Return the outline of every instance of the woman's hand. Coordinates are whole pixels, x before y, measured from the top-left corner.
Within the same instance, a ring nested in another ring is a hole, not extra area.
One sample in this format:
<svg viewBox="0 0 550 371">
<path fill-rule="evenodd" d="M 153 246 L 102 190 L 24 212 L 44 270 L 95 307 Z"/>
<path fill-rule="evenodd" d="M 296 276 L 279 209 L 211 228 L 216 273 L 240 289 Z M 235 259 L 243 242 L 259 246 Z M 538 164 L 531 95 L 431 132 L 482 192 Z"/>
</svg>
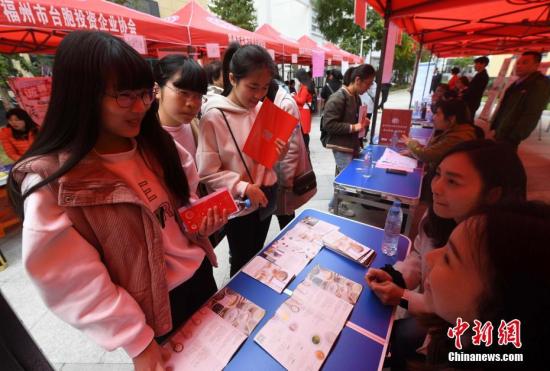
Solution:
<svg viewBox="0 0 550 371">
<path fill-rule="evenodd" d="M 249 183 L 245 191 L 245 195 L 249 198 L 251 202 L 251 206 L 254 207 L 260 206 L 263 207 L 267 206 L 268 202 L 267 198 L 263 192 L 260 188 L 260 186 L 256 184 Z"/>
<path fill-rule="evenodd" d="M 371 284 L 376 282 L 380 283 L 388 281 L 389 282 L 393 282 L 393 280 L 390 274 L 385 271 L 381 269 L 374 268 L 370 268 L 367 272 L 365 276 L 365 279 L 369 287 L 371 287 Z"/>
<path fill-rule="evenodd" d="M 199 237 L 208 237 L 213 233 L 218 230 L 227 223 L 228 217 L 227 212 L 225 208 L 221 214 L 219 213 L 217 205 L 212 208 L 208 209 L 207 214 L 204 218 L 199 228 L 198 233 Z"/>
<path fill-rule="evenodd" d="M 389 281 L 380 282 L 372 282 L 369 286 L 374 292 L 383 304 L 388 305 L 398 305 L 402 296 L 405 290 L 394 283 Z"/>
<path fill-rule="evenodd" d="M 411 139 L 406 135 L 402 135 L 400 140 L 398 141 L 402 143 L 403 143 L 407 146 Z"/>
<path fill-rule="evenodd" d="M 165 368 L 165 363 L 170 357 L 170 351 L 167 349 L 162 349 L 157 343 L 154 338 L 149 345 L 137 356 L 133 358 L 133 362 L 135 371 L 168 371 L 172 368 Z"/>
<path fill-rule="evenodd" d="M 289 142 L 285 142 L 278 138 L 277 138 L 274 143 L 276 147 L 276 151 L 278 155 L 278 159 L 279 161 L 283 159 L 286 155 L 289 149 Z"/>
</svg>

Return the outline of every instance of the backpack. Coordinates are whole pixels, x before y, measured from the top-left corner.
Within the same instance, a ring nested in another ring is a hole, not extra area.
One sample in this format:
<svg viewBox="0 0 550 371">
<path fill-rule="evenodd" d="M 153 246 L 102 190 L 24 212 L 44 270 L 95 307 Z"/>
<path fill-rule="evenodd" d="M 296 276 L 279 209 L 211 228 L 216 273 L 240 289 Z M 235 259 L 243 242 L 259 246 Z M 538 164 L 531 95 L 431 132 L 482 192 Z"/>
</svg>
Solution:
<svg viewBox="0 0 550 371">
<path fill-rule="evenodd" d="M 327 131 L 324 128 L 323 122 L 324 120 L 324 116 L 325 115 L 321 116 L 320 125 L 320 129 L 321 133 L 320 140 L 322 144 L 323 147 L 326 148 L 329 136 Z M 341 118 L 342 120 L 345 114 L 347 102 L 347 97 L 344 92 L 344 107 L 341 113 Z"/>
</svg>

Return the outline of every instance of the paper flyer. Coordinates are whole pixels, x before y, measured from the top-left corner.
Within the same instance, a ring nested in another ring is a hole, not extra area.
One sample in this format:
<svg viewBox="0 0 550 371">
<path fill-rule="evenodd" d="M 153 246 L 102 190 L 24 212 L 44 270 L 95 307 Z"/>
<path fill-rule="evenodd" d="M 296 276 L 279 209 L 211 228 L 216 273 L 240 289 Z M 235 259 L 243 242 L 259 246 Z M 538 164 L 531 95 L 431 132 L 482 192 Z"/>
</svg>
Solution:
<svg viewBox="0 0 550 371">
<path fill-rule="evenodd" d="M 284 302 L 277 310 L 275 314 L 258 333 L 254 340 L 284 367 L 289 370 L 303 370 L 314 371 L 319 370 L 326 359 L 353 308 L 352 302 L 356 302 L 359 292 L 355 285 L 359 285 L 335 273 L 319 267 L 315 267 L 311 274 L 294 291 L 291 297 Z M 338 296 L 340 287 L 350 288 L 340 291 L 345 294 Z M 332 290 L 329 286 L 335 284 L 336 289 Z M 328 277 L 328 272 L 333 274 Z M 327 286 L 323 287 L 324 282 Z"/>
<path fill-rule="evenodd" d="M 265 315 L 266 311 L 230 288 L 226 287 L 219 292 L 191 317 L 179 331 L 174 334 L 164 346 L 172 351 L 171 357 L 165 366 L 172 367 L 173 371 L 200 370 L 222 370 L 232 358 L 235 353 Z"/>
<path fill-rule="evenodd" d="M 279 266 L 267 260 L 260 256 L 256 256 L 243 268 L 243 272 L 261 282 L 278 293 L 282 292 L 294 276 Z"/>
<path fill-rule="evenodd" d="M 257 116 L 243 148 L 243 152 L 270 170 L 278 159 L 275 143 L 275 139 L 280 139 L 284 142 L 288 141 L 299 120 L 273 104 L 269 99 L 265 99 Z"/>
<path fill-rule="evenodd" d="M 362 290 L 362 285 L 343 276 L 337 273 L 321 267 L 317 264 L 308 274 L 307 279 L 315 285 L 331 293 L 335 296 L 352 304 L 356 303 Z"/>
</svg>

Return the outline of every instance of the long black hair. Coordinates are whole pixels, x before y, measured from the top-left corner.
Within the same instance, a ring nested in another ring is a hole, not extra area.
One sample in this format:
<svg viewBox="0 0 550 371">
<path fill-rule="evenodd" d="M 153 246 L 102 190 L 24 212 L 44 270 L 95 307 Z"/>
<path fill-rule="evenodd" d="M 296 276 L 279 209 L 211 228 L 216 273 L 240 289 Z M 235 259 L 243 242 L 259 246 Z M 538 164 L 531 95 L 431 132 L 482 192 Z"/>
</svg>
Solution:
<svg viewBox="0 0 550 371">
<path fill-rule="evenodd" d="M 18 162 L 15 167 L 33 157 L 62 152 L 70 153 L 67 161 L 62 164 L 58 170 L 32 187 L 22 196 L 20 186 L 10 173 L 9 186 L 10 199 L 17 211 L 22 215 L 23 200 L 34 191 L 65 174 L 78 164 L 94 147 L 100 135 L 102 101 L 110 83 L 114 91 L 145 89 L 152 89 L 154 84 L 153 74 L 147 62 L 131 47 L 121 40 L 104 32 L 76 31 L 66 36 L 60 44 L 56 52 L 53 73 L 51 98 L 40 135 Z M 157 107 L 154 103 L 142 120 L 140 131 L 136 139 L 140 147 L 156 159 L 162 170 L 165 183 L 173 195 L 178 198 L 178 203 L 187 204 L 189 197 L 189 187 L 172 137 L 161 128 L 156 115 Z"/>
<path fill-rule="evenodd" d="M 224 54 L 222 70 L 223 74 L 224 90 L 222 95 L 227 97 L 230 94 L 232 87 L 229 77 L 229 73 L 232 73 L 237 82 L 255 71 L 262 69 L 267 69 L 274 77 L 277 72 L 277 68 L 273 60 L 265 48 L 260 46 L 251 44 L 242 46 L 236 42 L 232 42 Z"/>
<path fill-rule="evenodd" d="M 24 110 L 20 108 L 16 107 L 11 109 L 6 112 L 6 120 L 15 115 L 18 119 L 25 121 L 25 126 L 24 131 L 16 130 L 8 123 L 7 125 L 10 127 L 13 138 L 17 140 L 27 140 L 29 137 L 29 133 L 36 135 L 38 131 L 38 127 L 29 114 Z"/>
<path fill-rule="evenodd" d="M 489 140 L 476 140 L 463 142 L 455 146 L 444 155 L 436 167 L 448 157 L 455 154 L 464 154 L 468 158 L 480 177 L 482 182 L 481 200 L 485 198 L 492 189 L 500 189 L 500 196 L 498 202 L 516 202 L 526 200 L 527 177 L 523 165 L 514 148 L 505 143 L 499 143 Z M 441 218 L 435 214 L 431 202 L 423 229 L 427 236 L 431 238 L 434 246 L 440 247 L 446 244 L 450 235 L 456 226 L 456 222 L 452 219 Z M 488 206 L 481 204 L 478 211 Z"/>
<path fill-rule="evenodd" d="M 161 87 L 164 87 L 168 81 L 176 75 L 179 74 L 179 78 L 172 83 L 177 88 L 189 90 L 205 95 L 207 91 L 208 83 L 206 71 L 195 61 L 187 56 L 172 54 L 164 57 L 155 64 L 154 71 L 155 82 Z"/>
</svg>

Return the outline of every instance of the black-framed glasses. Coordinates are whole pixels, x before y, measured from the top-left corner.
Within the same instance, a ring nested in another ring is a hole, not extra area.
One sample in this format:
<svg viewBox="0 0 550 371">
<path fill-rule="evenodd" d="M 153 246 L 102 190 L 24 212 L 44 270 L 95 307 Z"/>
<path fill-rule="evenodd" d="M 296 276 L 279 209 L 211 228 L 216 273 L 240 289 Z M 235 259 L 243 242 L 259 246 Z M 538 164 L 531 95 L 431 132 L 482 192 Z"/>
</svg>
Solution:
<svg viewBox="0 0 550 371">
<path fill-rule="evenodd" d="M 186 100 L 187 100 L 191 99 L 196 101 L 201 100 L 203 100 L 203 95 L 199 93 L 174 87 L 173 86 L 165 85 L 165 87 L 166 87 L 173 91 L 180 97 Z"/>
<path fill-rule="evenodd" d="M 122 108 L 127 108 L 132 106 L 135 102 L 138 97 L 141 98 L 144 105 L 149 105 L 153 102 L 154 98 L 154 94 L 153 89 L 146 89 L 137 92 L 135 91 L 122 91 L 115 94 L 109 94 L 105 93 L 105 95 L 116 99 L 117 104 Z"/>
</svg>

